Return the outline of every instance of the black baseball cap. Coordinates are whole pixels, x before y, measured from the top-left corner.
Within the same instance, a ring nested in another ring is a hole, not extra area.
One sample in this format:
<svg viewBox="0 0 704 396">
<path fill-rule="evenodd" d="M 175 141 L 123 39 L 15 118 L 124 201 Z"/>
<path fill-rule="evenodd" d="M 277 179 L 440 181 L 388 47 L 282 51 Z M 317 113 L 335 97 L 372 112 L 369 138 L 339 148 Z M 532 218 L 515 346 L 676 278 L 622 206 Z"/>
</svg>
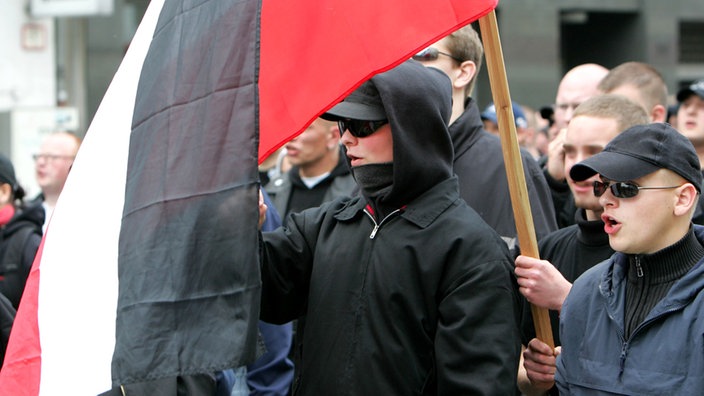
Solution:
<svg viewBox="0 0 704 396">
<path fill-rule="evenodd" d="M 693 95 L 696 95 L 703 99 L 704 99 L 704 79 L 701 79 L 678 91 L 677 98 L 678 102 L 681 102 Z"/>
<path fill-rule="evenodd" d="M 694 185 L 700 194 L 703 179 L 699 159 L 691 142 L 667 123 L 654 123 L 634 126 L 617 135 L 612 141 L 607 144 L 603 151 L 573 166 L 570 171 L 570 177 L 576 181 L 586 180 L 597 173 L 613 181 L 630 181 L 644 176 L 663 168 L 675 172 Z"/>
<path fill-rule="evenodd" d="M 387 116 L 381 98 L 377 89 L 371 80 L 368 80 L 347 96 L 344 100 L 333 107 L 320 117 L 326 120 L 333 121 L 348 119 L 374 121 L 386 120 Z"/>
</svg>

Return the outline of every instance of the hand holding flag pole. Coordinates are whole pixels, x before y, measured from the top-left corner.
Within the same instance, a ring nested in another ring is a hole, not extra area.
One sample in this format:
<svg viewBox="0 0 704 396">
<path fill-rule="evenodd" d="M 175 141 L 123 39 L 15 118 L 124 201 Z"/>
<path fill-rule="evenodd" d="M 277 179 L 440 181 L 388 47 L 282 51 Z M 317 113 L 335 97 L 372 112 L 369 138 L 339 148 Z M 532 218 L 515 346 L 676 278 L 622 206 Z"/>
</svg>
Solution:
<svg viewBox="0 0 704 396">
<path fill-rule="evenodd" d="M 530 257 L 539 258 L 537 243 L 522 162 L 515 127 L 514 118 L 500 40 L 495 10 L 479 19 L 480 28 L 484 45 L 488 73 L 499 126 L 499 131 L 512 204 L 521 254 Z M 531 304 L 531 309 L 537 337 L 554 349 L 554 343 L 548 310 Z"/>
</svg>

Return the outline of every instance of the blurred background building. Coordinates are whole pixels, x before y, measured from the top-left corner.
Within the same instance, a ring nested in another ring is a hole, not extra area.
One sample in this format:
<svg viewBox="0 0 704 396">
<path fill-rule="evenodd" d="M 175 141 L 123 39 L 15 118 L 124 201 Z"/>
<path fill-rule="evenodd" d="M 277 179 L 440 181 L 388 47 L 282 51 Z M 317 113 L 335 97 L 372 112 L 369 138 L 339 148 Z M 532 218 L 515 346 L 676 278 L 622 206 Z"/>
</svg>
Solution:
<svg viewBox="0 0 704 396">
<path fill-rule="evenodd" d="M 148 5 L 149 0 L 0 0 L 0 150 L 11 157 L 17 166 L 20 180 L 34 193 L 32 155 L 44 135 L 58 129 L 72 130 L 83 137 Z M 581 63 L 594 62 L 610 68 L 626 61 L 641 61 L 651 64 L 663 74 L 671 93 L 693 80 L 704 77 L 704 1 L 695 0 L 500 0 L 497 13 L 511 95 L 515 101 L 535 109 L 553 103 L 559 80 L 568 69 Z M 475 94 L 481 109 L 492 101 L 485 67 L 483 68 Z"/>
</svg>

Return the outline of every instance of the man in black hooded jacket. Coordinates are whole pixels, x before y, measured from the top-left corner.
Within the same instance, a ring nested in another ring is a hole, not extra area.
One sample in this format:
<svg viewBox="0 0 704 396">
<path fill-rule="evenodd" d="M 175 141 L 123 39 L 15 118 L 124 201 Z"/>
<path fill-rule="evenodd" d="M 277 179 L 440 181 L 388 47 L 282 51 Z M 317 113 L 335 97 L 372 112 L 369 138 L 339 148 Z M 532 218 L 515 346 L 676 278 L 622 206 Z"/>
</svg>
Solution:
<svg viewBox="0 0 704 396">
<path fill-rule="evenodd" d="M 276 323 L 288 322 L 303 314 L 308 315 L 300 370 L 294 382 L 294 394 L 303 395 L 468 395 L 505 395 L 513 393 L 520 347 L 518 335 L 519 302 L 508 249 L 499 236 L 459 196 L 458 182 L 452 171 L 453 149 L 447 127 L 451 111 L 451 87 L 446 75 L 410 60 L 366 82 L 322 117 L 338 121 L 352 172 L 361 192 L 358 197 L 337 199 L 322 206 L 291 215 L 286 227 L 262 235 L 262 319 Z M 260 216 L 264 216 L 266 206 L 260 203 Z"/>
<path fill-rule="evenodd" d="M 462 197 L 512 248 L 516 242 L 517 234 L 500 139 L 485 130 L 476 101 L 470 97 L 482 62 L 483 48 L 480 38 L 470 24 L 443 38 L 417 54 L 413 58 L 430 67 L 438 68 L 451 78 L 453 90 L 453 106 L 449 129 L 454 148 L 454 170 L 458 177 Z M 536 235 L 538 239 L 557 229 L 554 208 L 549 187 L 539 165 L 525 149 L 521 149 L 521 154 L 530 204 Z"/>
</svg>

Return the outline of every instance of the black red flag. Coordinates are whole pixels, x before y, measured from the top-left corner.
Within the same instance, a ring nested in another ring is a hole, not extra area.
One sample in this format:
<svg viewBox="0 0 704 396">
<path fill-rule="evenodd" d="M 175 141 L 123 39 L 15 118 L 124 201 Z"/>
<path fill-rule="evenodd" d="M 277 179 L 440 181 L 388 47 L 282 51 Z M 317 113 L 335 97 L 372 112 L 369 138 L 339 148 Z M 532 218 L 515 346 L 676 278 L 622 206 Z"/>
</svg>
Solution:
<svg viewBox="0 0 704 396">
<path fill-rule="evenodd" d="M 35 262 L 19 311 L 0 378 L 0 393 L 18 395 L 59 394 L 96 395 L 116 384 L 138 383 L 171 376 L 215 371 L 248 363 L 255 357 L 259 285 L 257 250 L 257 163 L 372 75 L 395 66 L 437 39 L 495 9 L 497 0 L 314 0 L 297 2 L 269 0 L 152 0 L 149 9 L 88 131 Z"/>
</svg>

